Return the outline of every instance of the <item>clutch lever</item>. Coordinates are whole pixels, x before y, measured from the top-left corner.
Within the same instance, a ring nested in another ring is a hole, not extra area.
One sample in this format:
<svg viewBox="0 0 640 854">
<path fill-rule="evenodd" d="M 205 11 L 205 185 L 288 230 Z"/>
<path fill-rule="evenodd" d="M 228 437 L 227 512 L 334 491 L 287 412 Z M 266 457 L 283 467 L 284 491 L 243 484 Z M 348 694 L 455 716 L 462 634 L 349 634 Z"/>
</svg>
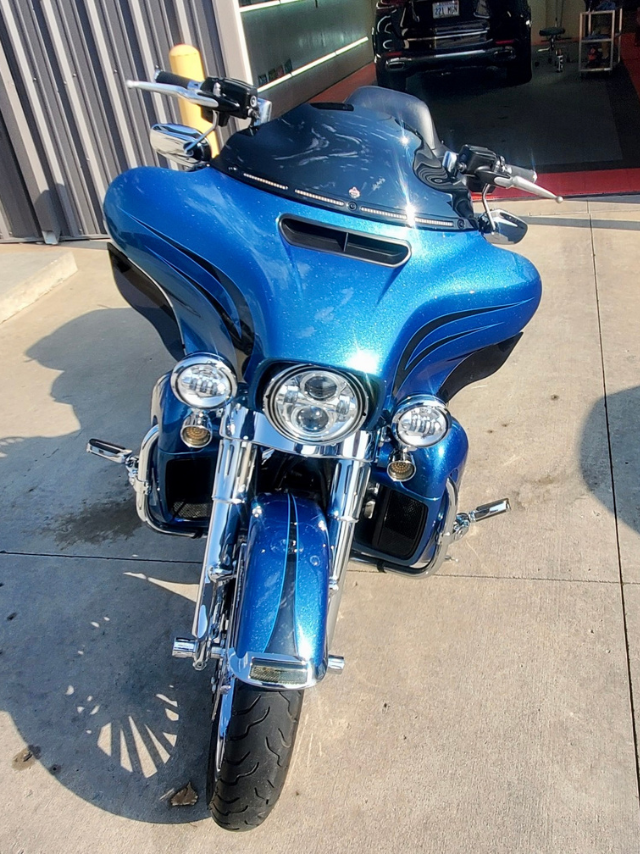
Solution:
<svg viewBox="0 0 640 854">
<path fill-rule="evenodd" d="M 515 188 L 539 197 L 548 199 L 552 199 L 559 203 L 563 203 L 563 197 L 555 194 L 527 179 L 517 175 L 507 176 L 498 175 L 493 177 L 493 182 L 496 186 L 504 188 Z"/>
<path fill-rule="evenodd" d="M 190 102 L 209 109 L 217 110 L 219 107 L 219 101 L 210 96 L 200 94 L 196 88 L 191 89 L 176 85 L 151 82 L 126 80 L 127 88 L 140 90 L 182 98 Z"/>
</svg>

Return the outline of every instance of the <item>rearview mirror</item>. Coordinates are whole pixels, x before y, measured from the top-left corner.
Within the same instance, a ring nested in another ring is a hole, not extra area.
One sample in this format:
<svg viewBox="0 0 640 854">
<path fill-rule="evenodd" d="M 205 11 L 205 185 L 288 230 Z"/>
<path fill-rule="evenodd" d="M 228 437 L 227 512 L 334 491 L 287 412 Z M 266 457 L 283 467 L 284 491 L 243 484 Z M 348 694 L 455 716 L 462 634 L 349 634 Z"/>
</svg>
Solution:
<svg viewBox="0 0 640 854">
<path fill-rule="evenodd" d="M 211 158 L 211 147 L 206 139 L 202 139 L 202 135 L 197 129 L 177 124 L 155 124 L 150 131 L 150 142 L 152 147 L 157 153 L 170 160 L 184 166 L 192 167 L 197 164 L 209 162 Z"/>
<path fill-rule="evenodd" d="M 522 220 L 506 211 L 498 209 L 486 213 L 479 217 L 480 228 L 488 242 L 497 245 L 511 245 L 519 243 L 525 236 L 528 230 L 527 224 Z"/>
</svg>

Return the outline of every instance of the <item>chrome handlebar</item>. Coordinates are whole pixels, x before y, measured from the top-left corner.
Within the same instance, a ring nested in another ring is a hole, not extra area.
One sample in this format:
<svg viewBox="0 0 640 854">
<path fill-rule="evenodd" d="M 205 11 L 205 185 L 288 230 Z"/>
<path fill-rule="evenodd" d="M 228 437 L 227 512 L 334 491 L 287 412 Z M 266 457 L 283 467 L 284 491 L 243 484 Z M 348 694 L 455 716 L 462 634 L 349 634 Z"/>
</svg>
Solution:
<svg viewBox="0 0 640 854">
<path fill-rule="evenodd" d="M 137 89 L 170 96 L 183 98 L 197 105 L 205 107 L 209 109 L 216 110 L 219 106 L 219 102 L 212 97 L 199 94 L 199 85 L 195 81 L 188 89 L 182 86 L 152 82 L 126 80 L 127 87 L 131 89 Z"/>
<path fill-rule="evenodd" d="M 253 127 L 270 121 L 272 105 L 270 101 L 258 97 L 257 90 L 249 84 L 225 78 L 208 78 L 201 83 L 169 72 L 159 71 L 154 82 L 127 80 L 126 84 L 128 88 L 181 98 L 200 107 L 211 115 L 205 117 L 212 120 L 212 130 L 219 124 L 225 126 L 230 117 L 250 120 Z"/>
</svg>

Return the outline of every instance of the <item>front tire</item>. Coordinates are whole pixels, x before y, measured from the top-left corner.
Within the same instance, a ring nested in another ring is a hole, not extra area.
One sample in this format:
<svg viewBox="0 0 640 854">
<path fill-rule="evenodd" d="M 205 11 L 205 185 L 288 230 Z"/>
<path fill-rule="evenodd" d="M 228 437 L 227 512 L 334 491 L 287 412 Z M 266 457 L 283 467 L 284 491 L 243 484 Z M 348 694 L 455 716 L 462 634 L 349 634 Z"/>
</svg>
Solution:
<svg viewBox="0 0 640 854">
<path fill-rule="evenodd" d="M 267 817 L 277 802 L 284 785 L 293 750 L 302 707 L 303 691 L 264 690 L 235 680 L 228 724 L 223 736 L 219 735 L 220 719 L 225 697 L 221 698 L 213 724 L 207 776 L 207 802 L 213 818 L 221 828 L 234 831 L 246 831 L 259 826 Z"/>
</svg>

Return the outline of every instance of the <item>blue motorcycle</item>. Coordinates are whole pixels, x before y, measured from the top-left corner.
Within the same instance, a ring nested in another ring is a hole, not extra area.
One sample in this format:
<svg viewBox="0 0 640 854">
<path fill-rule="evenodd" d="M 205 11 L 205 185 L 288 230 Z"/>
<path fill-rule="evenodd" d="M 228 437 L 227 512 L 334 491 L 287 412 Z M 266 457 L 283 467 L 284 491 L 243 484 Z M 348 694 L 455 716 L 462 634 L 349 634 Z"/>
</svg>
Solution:
<svg viewBox="0 0 640 854">
<path fill-rule="evenodd" d="M 126 466 L 140 517 L 157 532 L 207 539 L 191 635 L 175 639 L 172 653 L 212 672 L 213 725 L 207 775 L 207 802 L 217 824 L 234 831 L 259 826 L 279 799 L 292 753 L 304 692 L 345 664 L 330 648 L 349 559 L 367 561 L 384 570 L 425 578 L 440 568 L 449 546 L 475 522 L 509 510 L 507 499 L 459 514 L 457 498 L 468 449 L 467 436 L 446 405 L 461 388 L 495 372 L 506 361 L 539 304 L 542 283 L 529 261 L 490 244 L 519 242 L 527 226 L 509 213 L 489 209 L 486 194 L 496 187 L 516 187 L 550 199 L 555 197 L 535 184 L 535 173 L 514 167 L 486 148 L 466 146 L 456 154 L 440 143 L 427 106 L 411 96 L 373 87 L 360 88 L 346 103 L 307 103 L 274 120 L 253 86 L 214 77 L 198 83 L 161 71 L 154 82 L 129 85 L 184 98 L 200 106 L 212 129 L 234 117 L 244 125 L 214 158 L 205 133 L 177 124 L 156 125 L 150 134 L 155 150 L 187 170 L 144 167 L 130 170 L 113 181 L 104 203 L 115 282 L 128 303 L 152 322 L 178 364 L 159 380 L 153 393 L 151 425 L 138 454 L 109 442 L 91 439 L 88 451 Z M 474 213 L 470 191 L 482 193 L 484 213 Z"/>
</svg>

